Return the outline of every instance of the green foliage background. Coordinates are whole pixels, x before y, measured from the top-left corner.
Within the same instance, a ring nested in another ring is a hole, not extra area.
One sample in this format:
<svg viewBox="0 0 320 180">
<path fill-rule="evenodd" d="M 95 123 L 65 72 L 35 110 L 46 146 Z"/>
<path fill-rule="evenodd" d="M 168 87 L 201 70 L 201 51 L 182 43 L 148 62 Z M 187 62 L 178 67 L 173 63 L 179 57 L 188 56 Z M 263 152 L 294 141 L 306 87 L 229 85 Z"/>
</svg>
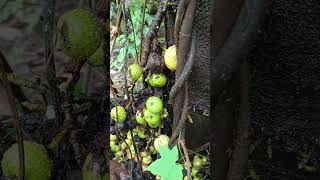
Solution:
<svg viewBox="0 0 320 180">
<path fill-rule="evenodd" d="M 128 54 L 130 59 L 134 59 L 139 56 L 135 52 L 139 52 L 141 40 L 140 37 L 141 28 L 142 14 L 143 4 L 143 0 L 136 0 L 129 3 L 129 10 L 130 10 L 132 25 L 131 22 L 129 26 L 130 30 L 128 37 L 129 43 L 128 50 Z M 114 52 L 111 57 L 110 68 L 116 70 L 121 70 L 124 64 L 126 39 L 125 38 L 124 28 L 125 24 L 123 22 L 119 30 L 119 35 L 116 40 L 115 48 Z M 152 21 L 153 17 L 150 13 L 151 7 L 150 1 L 147 1 L 146 11 L 145 15 L 144 35 L 146 35 L 150 28 Z M 112 1 L 111 6 L 111 25 L 115 26 L 117 18 L 117 9 L 115 1 Z"/>
</svg>

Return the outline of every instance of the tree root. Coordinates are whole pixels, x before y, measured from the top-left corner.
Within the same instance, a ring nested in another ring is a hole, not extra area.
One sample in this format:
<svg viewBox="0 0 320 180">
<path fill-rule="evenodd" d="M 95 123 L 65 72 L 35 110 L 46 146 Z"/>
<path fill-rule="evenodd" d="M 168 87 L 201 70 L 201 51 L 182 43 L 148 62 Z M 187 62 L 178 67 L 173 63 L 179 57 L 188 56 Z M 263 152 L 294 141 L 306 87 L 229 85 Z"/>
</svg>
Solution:
<svg viewBox="0 0 320 180">
<path fill-rule="evenodd" d="M 189 107 L 188 109 L 189 100 L 188 91 L 188 87 L 186 83 L 185 86 L 185 97 L 183 106 L 181 116 L 179 121 L 175 127 L 176 127 L 173 132 L 170 139 L 169 146 L 171 147 L 175 144 L 176 140 L 176 139 L 181 132 L 183 128 L 185 125 L 186 120 L 188 113 Z"/>
<path fill-rule="evenodd" d="M 173 103 L 172 102 L 181 88 L 187 81 L 192 71 L 193 66 L 195 61 L 196 47 L 196 38 L 194 35 L 191 42 L 191 46 L 189 54 L 188 59 L 184 67 L 182 72 L 171 89 L 169 95 L 169 103 Z"/>
</svg>

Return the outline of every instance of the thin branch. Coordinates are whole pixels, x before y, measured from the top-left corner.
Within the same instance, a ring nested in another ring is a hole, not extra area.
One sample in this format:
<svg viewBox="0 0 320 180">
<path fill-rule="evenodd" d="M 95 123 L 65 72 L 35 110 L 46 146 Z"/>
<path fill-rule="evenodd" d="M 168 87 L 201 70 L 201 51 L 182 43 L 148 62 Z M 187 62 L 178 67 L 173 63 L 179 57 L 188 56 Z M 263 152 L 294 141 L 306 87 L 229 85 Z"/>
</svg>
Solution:
<svg viewBox="0 0 320 180">
<path fill-rule="evenodd" d="M 183 150 L 185 159 L 187 163 L 187 179 L 190 180 L 191 180 L 191 169 L 190 171 L 191 167 L 190 169 L 191 164 L 187 148 L 186 149 L 185 139 L 179 139 L 179 143 L 181 146 Z"/>
<path fill-rule="evenodd" d="M 126 1 L 124 1 L 123 4 L 122 10 L 124 15 L 125 29 L 125 38 L 126 42 L 125 49 L 125 65 L 123 67 L 124 72 L 125 90 L 125 94 L 128 99 L 131 97 L 129 97 L 128 82 L 127 78 L 128 64 L 128 54 L 129 38 L 128 40 L 129 30 L 128 24 L 129 18 L 129 14 L 128 9 L 126 5 Z"/>
<path fill-rule="evenodd" d="M 142 47 L 143 41 L 144 35 L 143 37 L 144 32 L 143 34 L 144 31 L 145 17 L 146 4 L 147 0 L 144 0 L 144 2 L 142 12 L 141 28 L 140 33 L 140 42 L 139 57 L 139 63 L 141 62 L 142 56 Z"/>
<path fill-rule="evenodd" d="M 141 62 L 141 66 L 144 67 L 146 66 L 149 55 L 150 54 L 151 44 L 157 33 L 162 21 L 164 17 L 167 4 L 167 0 L 161 0 L 160 3 L 158 10 L 154 17 L 152 25 L 146 39 L 145 38 L 144 47 L 141 57 L 142 55 Z"/>
<path fill-rule="evenodd" d="M 119 34 L 119 31 L 122 19 L 123 14 L 121 10 L 121 7 L 118 12 L 118 16 L 117 21 L 116 28 L 115 32 L 114 32 L 112 37 L 113 39 L 111 43 L 110 51 L 110 55 L 111 55 L 115 45 L 116 40 Z"/>
<path fill-rule="evenodd" d="M 6 61 L 5 57 L 1 51 L 0 52 L 0 68 L 1 78 L 4 90 L 5 90 L 8 98 L 8 100 L 10 107 L 12 113 L 14 126 L 16 131 L 17 142 L 18 146 L 19 168 L 19 180 L 24 180 L 25 174 L 25 166 L 24 161 L 25 163 L 24 151 L 23 138 L 21 126 L 17 110 L 15 99 L 13 93 L 12 88 L 7 78 L 5 69 L 4 62 Z"/>
</svg>

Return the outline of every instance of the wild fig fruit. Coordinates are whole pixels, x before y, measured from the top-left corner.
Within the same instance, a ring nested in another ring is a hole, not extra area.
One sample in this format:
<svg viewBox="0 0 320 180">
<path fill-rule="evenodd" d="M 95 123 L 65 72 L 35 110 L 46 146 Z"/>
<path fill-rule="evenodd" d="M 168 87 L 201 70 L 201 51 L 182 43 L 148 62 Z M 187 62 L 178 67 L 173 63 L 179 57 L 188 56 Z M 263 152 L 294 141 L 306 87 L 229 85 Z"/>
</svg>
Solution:
<svg viewBox="0 0 320 180">
<path fill-rule="evenodd" d="M 125 121 L 127 114 L 125 110 L 122 106 L 117 106 L 113 108 L 112 107 L 111 114 L 111 118 L 116 121 L 122 122 Z"/>
<path fill-rule="evenodd" d="M 49 180 L 51 176 L 52 168 L 52 163 L 45 148 L 41 145 L 37 143 L 29 141 L 24 141 L 23 144 L 24 144 L 25 166 L 25 176 L 26 180 Z M 18 179 L 19 173 L 19 169 L 18 146 L 16 142 L 4 153 L 3 158 L 1 164 L 4 175 L 10 179 Z"/>
<path fill-rule="evenodd" d="M 142 70 L 140 66 L 138 65 L 140 64 L 135 63 L 131 65 L 128 67 L 128 72 L 130 77 L 133 81 L 137 81 L 142 75 Z"/>
<path fill-rule="evenodd" d="M 96 66 L 103 65 L 104 63 L 104 56 L 103 47 L 103 43 L 101 43 L 100 47 L 97 49 L 95 53 L 90 56 L 88 60 L 89 60 L 90 63 Z"/>
<path fill-rule="evenodd" d="M 151 112 L 147 109 L 145 109 L 144 113 L 145 121 L 147 122 L 150 127 L 155 128 L 159 126 L 161 121 L 161 115 L 158 113 L 153 113 Z"/>
<path fill-rule="evenodd" d="M 167 76 L 166 78 L 165 74 L 161 73 L 156 73 L 152 74 L 148 81 L 149 85 L 153 87 L 162 87 L 166 85 L 167 81 Z"/>
<path fill-rule="evenodd" d="M 165 51 L 164 56 L 165 63 L 166 67 L 172 71 L 175 71 L 176 69 L 177 63 L 176 52 L 176 48 L 174 44 L 173 46 L 171 46 Z"/>
<path fill-rule="evenodd" d="M 135 118 L 137 122 L 138 123 L 142 125 L 146 125 L 146 122 L 142 111 L 140 110 L 138 110 L 136 114 L 136 117 Z"/>
<path fill-rule="evenodd" d="M 159 97 L 155 96 L 151 96 L 153 97 L 149 97 L 146 102 L 146 106 L 147 110 L 153 113 L 160 113 L 162 111 L 163 105 L 162 101 Z"/>
<path fill-rule="evenodd" d="M 160 146 L 163 146 L 168 147 L 170 138 L 166 135 L 165 134 L 161 134 L 161 135 L 156 138 L 155 138 L 154 142 L 154 146 L 156 151 L 159 152 L 160 148 Z"/>
<path fill-rule="evenodd" d="M 65 53 L 67 55 L 76 63 L 83 61 L 87 58 L 94 54 L 101 44 L 103 37 L 102 29 L 94 15 L 90 12 L 86 10 L 82 9 L 74 9 L 63 14 L 59 19 L 57 24 L 58 34 L 58 41 L 62 49 Z"/>
</svg>

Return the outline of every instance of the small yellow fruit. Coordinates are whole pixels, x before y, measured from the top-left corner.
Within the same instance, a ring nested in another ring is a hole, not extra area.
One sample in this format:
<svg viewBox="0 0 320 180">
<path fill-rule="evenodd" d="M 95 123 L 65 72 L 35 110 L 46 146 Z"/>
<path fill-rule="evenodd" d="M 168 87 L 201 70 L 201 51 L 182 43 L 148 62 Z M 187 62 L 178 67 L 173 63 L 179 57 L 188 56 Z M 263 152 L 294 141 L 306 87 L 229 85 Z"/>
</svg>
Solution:
<svg viewBox="0 0 320 180">
<path fill-rule="evenodd" d="M 203 165 L 203 163 L 201 159 L 199 158 L 200 159 L 194 158 L 193 161 L 193 167 L 196 169 L 201 169 Z"/>
<path fill-rule="evenodd" d="M 130 139 L 125 139 L 126 144 L 131 145 L 133 144 L 133 141 Z"/>
<path fill-rule="evenodd" d="M 194 168 L 192 168 L 191 171 L 191 176 L 195 178 L 197 173 L 199 170 Z"/>
<path fill-rule="evenodd" d="M 159 152 L 160 150 L 160 146 L 168 147 L 170 138 L 166 135 L 163 134 L 161 135 L 154 140 L 154 146 L 156 151 Z"/>
<path fill-rule="evenodd" d="M 115 141 L 114 141 L 110 141 L 110 147 L 111 147 L 117 144 L 116 143 Z"/>
<path fill-rule="evenodd" d="M 117 136 L 112 134 L 110 134 L 110 141 L 116 141 L 117 140 Z"/>
<path fill-rule="evenodd" d="M 147 165 L 151 164 L 152 160 L 152 158 L 149 154 L 149 156 L 143 157 L 142 162 L 142 163 Z"/>
<path fill-rule="evenodd" d="M 115 153 L 115 156 L 118 157 L 122 157 L 123 156 L 123 152 L 121 151 L 119 151 Z"/>
<path fill-rule="evenodd" d="M 127 149 L 128 145 L 124 142 L 122 142 L 121 145 L 121 149 L 123 150 Z"/>
<path fill-rule="evenodd" d="M 176 49 L 175 45 L 174 45 L 170 47 L 165 51 L 164 56 L 165 63 L 166 67 L 172 71 L 175 71 L 176 70 L 177 62 L 176 53 Z"/>
<path fill-rule="evenodd" d="M 141 152 L 140 153 L 141 157 L 144 157 L 142 158 L 149 156 L 149 153 L 145 151 Z"/>
<path fill-rule="evenodd" d="M 117 152 L 121 150 L 121 149 L 119 145 L 112 145 L 114 146 L 110 146 L 112 152 Z"/>
<path fill-rule="evenodd" d="M 154 146 L 150 146 L 149 149 L 150 153 L 152 154 L 156 154 L 156 151 Z"/>
</svg>

